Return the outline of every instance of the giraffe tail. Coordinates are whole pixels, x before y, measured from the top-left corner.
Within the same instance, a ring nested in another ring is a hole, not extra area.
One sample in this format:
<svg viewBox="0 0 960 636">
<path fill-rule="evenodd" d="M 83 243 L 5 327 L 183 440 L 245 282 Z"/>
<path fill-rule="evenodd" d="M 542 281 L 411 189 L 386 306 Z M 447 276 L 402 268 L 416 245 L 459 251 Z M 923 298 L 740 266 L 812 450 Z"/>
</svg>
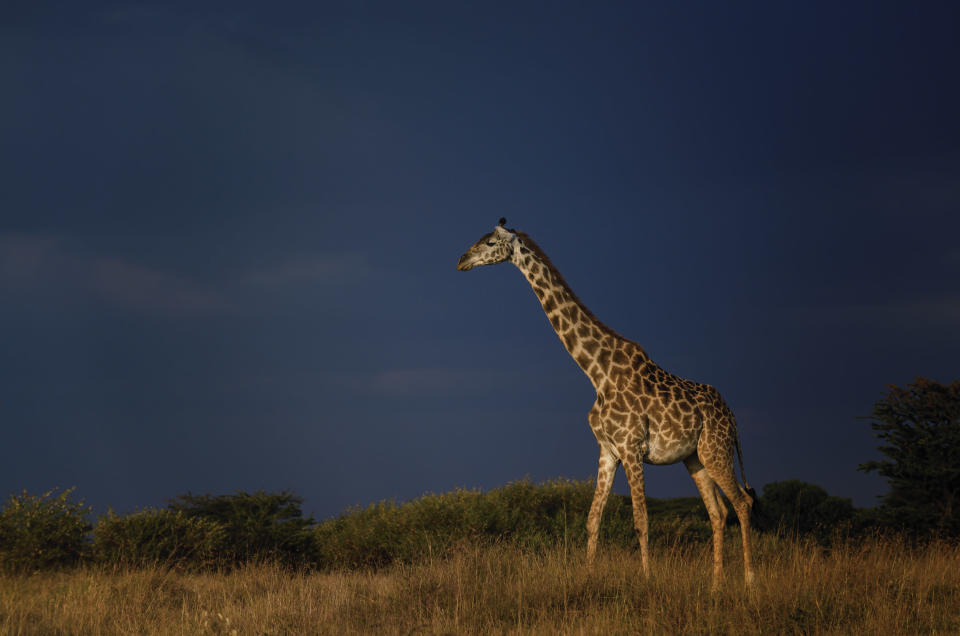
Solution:
<svg viewBox="0 0 960 636">
<path fill-rule="evenodd" d="M 745 493 L 750 497 L 752 505 L 751 508 L 751 516 L 756 517 L 760 512 L 759 500 L 755 490 L 749 486 L 745 473 L 740 442 L 739 435 L 736 435 L 735 440 L 735 447 L 741 475 L 743 481 Z"/>
</svg>

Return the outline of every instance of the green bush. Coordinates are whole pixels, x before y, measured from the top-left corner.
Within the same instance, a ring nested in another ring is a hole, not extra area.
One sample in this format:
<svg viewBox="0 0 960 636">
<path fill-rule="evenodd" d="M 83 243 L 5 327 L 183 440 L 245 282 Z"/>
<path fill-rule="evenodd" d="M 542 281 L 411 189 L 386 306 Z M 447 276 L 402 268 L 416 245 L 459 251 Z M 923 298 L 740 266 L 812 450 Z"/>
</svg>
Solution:
<svg viewBox="0 0 960 636">
<path fill-rule="evenodd" d="M 394 561 L 410 562 L 433 556 L 445 556 L 462 541 L 512 542 L 528 549 L 541 550 L 565 541 L 572 547 L 586 547 L 586 521 L 594 491 L 593 481 L 556 480 L 539 485 L 524 479 L 485 493 L 478 490 L 459 490 L 443 495 L 430 494 L 403 504 L 388 501 L 349 510 L 337 518 L 319 524 L 315 531 L 318 563 L 324 568 L 382 567 Z M 697 497 L 668 500 L 648 499 L 651 543 L 699 541 L 711 536 L 703 505 Z M 632 507 L 628 496 L 610 495 L 601 526 L 601 542 L 629 547 L 638 546 L 633 524 Z"/>
<path fill-rule="evenodd" d="M 239 491 L 233 494 L 214 496 L 185 494 L 170 500 L 168 508 L 191 518 L 204 519 L 219 524 L 225 532 L 223 562 L 241 563 L 252 560 L 271 560 L 293 567 L 311 566 L 315 563 L 313 526 L 315 521 L 311 518 L 303 518 L 301 509 L 302 499 L 286 491 L 279 493 L 268 493 L 261 491 L 250 493 Z"/>
<path fill-rule="evenodd" d="M 216 565 L 226 550 L 226 533 L 222 525 L 209 519 L 191 517 L 179 511 L 148 509 L 125 516 L 116 516 L 112 511 L 99 519 L 93 533 L 93 552 L 98 561 L 111 565 L 125 567 L 162 566 L 196 569 Z"/>
<path fill-rule="evenodd" d="M 122 517 L 111 512 L 99 519 L 93 531 L 92 552 L 87 536 L 91 526 L 86 520 L 89 509 L 68 500 L 71 493 L 11 496 L 0 516 L 0 567 L 6 570 L 32 570 L 74 563 L 90 553 L 101 563 L 120 567 L 166 566 L 196 569 L 212 566 L 227 566 L 252 560 L 271 560 L 293 567 L 347 568 L 384 566 L 394 562 L 413 562 L 448 555 L 463 544 L 508 542 L 536 552 L 564 543 L 574 550 L 586 547 L 586 522 L 594 492 L 593 481 L 558 480 L 537 484 L 524 479 L 487 492 L 460 489 L 443 495 L 429 494 L 403 504 L 387 501 L 345 511 L 340 517 L 318 524 L 301 514 L 301 499 L 291 493 L 239 492 L 228 495 L 182 495 L 170 501 L 169 510 L 148 509 Z M 760 501 L 758 529 L 813 537 L 827 543 L 838 530 L 849 537 L 878 525 L 875 511 L 854 509 L 849 499 L 829 496 L 823 488 L 796 480 L 767 484 Z M 647 500 L 651 544 L 708 544 L 711 533 L 705 509 L 698 497 Z M 630 496 L 610 495 L 601 525 L 600 544 L 637 548 Z M 734 514 L 727 521 L 736 524 Z"/>
<path fill-rule="evenodd" d="M 47 568 L 74 565 L 87 555 L 88 548 L 87 535 L 91 528 L 87 520 L 90 509 L 81 502 L 69 501 L 73 488 L 57 494 L 52 490 L 38 496 L 32 496 L 25 491 L 19 495 L 11 494 L 0 516 L 0 567 L 7 571 L 25 572 Z"/>
</svg>

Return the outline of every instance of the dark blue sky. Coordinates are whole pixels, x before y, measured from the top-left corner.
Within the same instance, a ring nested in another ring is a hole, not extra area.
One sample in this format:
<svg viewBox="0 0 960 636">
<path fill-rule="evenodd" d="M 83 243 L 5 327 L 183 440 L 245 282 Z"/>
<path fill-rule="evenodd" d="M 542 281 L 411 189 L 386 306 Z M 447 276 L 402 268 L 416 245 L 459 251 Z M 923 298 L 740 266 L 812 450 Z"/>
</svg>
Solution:
<svg viewBox="0 0 960 636">
<path fill-rule="evenodd" d="M 186 492 L 293 489 L 321 519 L 350 506 L 463 486 L 491 488 L 525 476 L 594 478 L 598 451 L 585 419 L 594 398 L 589 382 L 563 350 L 524 279 L 511 265 L 457 273 L 456 258 L 502 217 L 537 240 L 584 302 L 608 325 L 638 342 L 667 370 L 718 387 L 737 414 L 751 484 L 800 477 L 868 506 L 886 483 L 855 468 L 878 453 L 866 416 L 888 383 L 904 384 L 920 374 L 944 382 L 957 379 L 960 354 L 960 108 L 958 12 L 950 3 L 577 3 L 325 2 L 296 5 L 253 3 L 17 3 L 0 20 L 0 329 L 1 491 L 72 486 L 99 510 L 129 511 Z M 648 494 L 654 498 L 697 494 L 683 467 L 649 467 Z"/>
</svg>

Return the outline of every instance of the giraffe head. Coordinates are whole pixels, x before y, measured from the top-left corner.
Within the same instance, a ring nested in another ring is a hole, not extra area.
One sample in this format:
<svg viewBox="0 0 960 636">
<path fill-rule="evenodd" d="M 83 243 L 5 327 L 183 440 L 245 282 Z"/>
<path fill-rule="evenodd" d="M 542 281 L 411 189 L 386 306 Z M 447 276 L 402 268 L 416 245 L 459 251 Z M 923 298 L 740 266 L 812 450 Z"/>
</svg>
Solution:
<svg viewBox="0 0 960 636">
<path fill-rule="evenodd" d="M 477 266 L 497 264 L 508 260 L 512 257 L 517 240 L 517 233 L 504 227 L 506 219 L 502 218 L 492 232 L 483 236 L 460 257 L 456 268 L 461 271 L 467 271 Z"/>
</svg>

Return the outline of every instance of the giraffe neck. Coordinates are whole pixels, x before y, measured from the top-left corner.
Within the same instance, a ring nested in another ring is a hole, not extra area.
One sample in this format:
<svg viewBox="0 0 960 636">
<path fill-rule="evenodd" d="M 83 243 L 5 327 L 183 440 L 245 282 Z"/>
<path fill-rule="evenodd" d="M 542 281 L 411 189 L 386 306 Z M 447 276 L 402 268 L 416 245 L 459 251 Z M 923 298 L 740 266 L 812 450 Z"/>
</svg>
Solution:
<svg viewBox="0 0 960 636">
<path fill-rule="evenodd" d="M 633 365 L 635 369 L 650 360 L 640 346 L 621 336 L 598 320 L 574 293 L 540 248 L 525 233 L 518 233 L 520 244 L 515 248 L 511 261 L 525 276 L 541 304 L 548 319 L 567 351 L 599 391 L 611 373 L 611 366 Z"/>
</svg>

